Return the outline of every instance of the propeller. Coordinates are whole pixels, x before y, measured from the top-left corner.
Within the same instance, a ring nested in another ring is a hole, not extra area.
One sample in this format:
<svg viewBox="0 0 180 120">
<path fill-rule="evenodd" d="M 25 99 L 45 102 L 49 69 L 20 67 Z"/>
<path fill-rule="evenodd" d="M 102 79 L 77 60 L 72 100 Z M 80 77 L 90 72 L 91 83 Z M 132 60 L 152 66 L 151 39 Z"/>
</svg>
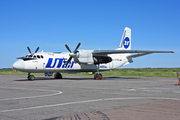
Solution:
<svg viewBox="0 0 180 120">
<path fill-rule="evenodd" d="M 32 54 L 30 49 L 28 45 L 27 47 L 28 51 Z"/>
<path fill-rule="evenodd" d="M 28 45 L 27 48 L 30 54 L 35 54 L 33 53 L 32 53 Z M 36 53 L 37 53 L 40 47 L 38 47 L 35 52 Z M 24 57 L 19 57 L 16 59 L 22 59 L 26 57 Z"/>
<path fill-rule="evenodd" d="M 81 44 L 81 41 L 76 47 L 76 49 L 72 52 L 66 43 L 65 46 L 68 50 L 70 52 L 69 55 L 70 56 L 67 62 L 66 61 L 66 66 L 67 66 L 69 62 L 70 62 L 73 57 L 77 57 L 76 56 L 77 51 Z"/>
<path fill-rule="evenodd" d="M 32 53 L 30 49 L 28 45 L 27 48 L 30 53 L 31 55 Z M 38 47 L 35 52 L 36 54 L 37 52 L 38 51 L 40 47 Z"/>
<path fill-rule="evenodd" d="M 35 52 L 36 53 L 37 53 L 40 47 L 38 47 Z"/>
</svg>

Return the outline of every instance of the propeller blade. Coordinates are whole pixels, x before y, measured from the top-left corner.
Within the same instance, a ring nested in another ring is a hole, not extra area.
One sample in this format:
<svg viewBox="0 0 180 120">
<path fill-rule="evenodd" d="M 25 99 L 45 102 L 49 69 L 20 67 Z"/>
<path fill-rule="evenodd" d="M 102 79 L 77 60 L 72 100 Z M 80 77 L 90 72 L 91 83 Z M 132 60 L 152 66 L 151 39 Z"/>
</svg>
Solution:
<svg viewBox="0 0 180 120">
<path fill-rule="evenodd" d="M 71 51 L 67 44 L 65 44 L 65 46 L 68 50 L 71 54 Z"/>
<path fill-rule="evenodd" d="M 31 54 L 31 51 L 28 45 L 27 48 Z"/>
<path fill-rule="evenodd" d="M 80 46 L 81 45 L 81 41 L 77 46 L 75 50 L 74 49 L 74 54 Z"/>
<path fill-rule="evenodd" d="M 38 47 L 35 52 L 36 54 L 37 52 L 38 51 L 40 47 Z"/>
<path fill-rule="evenodd" d="M 67 62 L 66 65 L 67 66 L 71 60 L 73 58 L 71 57 L 70 57 Z"/>
</svg>

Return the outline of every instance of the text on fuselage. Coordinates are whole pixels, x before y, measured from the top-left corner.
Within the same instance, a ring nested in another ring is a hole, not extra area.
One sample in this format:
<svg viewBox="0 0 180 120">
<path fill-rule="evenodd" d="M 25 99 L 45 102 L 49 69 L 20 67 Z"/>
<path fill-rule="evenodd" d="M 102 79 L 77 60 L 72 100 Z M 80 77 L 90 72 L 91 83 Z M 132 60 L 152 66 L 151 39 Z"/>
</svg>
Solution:
<svg viewBox="0 0 180 120">
<path fill-rule="evenodd" d="M 53 63 L 53 58 L 49 58 L 47 63 L 45 67 L 46 68 L 72 68 L 75 62 L 73 61 L 69 62 L 69 63 L 66 67 L 66 62 L 68 61 L 64 61 L 68 59 L 64 58 L 55 58 L 54 62 Z"/>
</svg>

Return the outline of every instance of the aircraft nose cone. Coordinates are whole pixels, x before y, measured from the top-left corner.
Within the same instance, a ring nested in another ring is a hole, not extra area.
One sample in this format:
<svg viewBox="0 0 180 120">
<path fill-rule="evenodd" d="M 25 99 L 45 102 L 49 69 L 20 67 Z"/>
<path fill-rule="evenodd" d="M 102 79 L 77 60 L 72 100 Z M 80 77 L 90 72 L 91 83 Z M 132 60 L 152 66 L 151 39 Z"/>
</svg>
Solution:
<svg viewBox="0 0 180 120">
<path fill-rule="evenodd" d="M 25 68 L 25 64 L 23 60 L 19 60 L 17 61 L 13 64 L 13 68 L 17 70 L 21 70 Z"/>
</svg>

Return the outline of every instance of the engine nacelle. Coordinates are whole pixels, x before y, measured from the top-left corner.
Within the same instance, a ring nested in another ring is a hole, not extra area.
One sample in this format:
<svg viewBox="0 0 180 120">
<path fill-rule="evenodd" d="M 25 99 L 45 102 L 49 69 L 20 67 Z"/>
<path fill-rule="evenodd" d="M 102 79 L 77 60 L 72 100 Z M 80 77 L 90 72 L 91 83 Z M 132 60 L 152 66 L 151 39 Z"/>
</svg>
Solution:
<svg viewBox="0 0 180 120">
<path fill-rule="evenodd" d="M 78 50 L 77 54 L 76 52 L 76 57 L 79 59 L 74 61 L 77 61 L 81 64 L 94 64 L 93 55 L 92 54 L 93 50 Z"/>
<path fill-rule="evenodd" d="M 79 50 L 76 54 L 76 58 L 78 59 L 75 59 L 76 64 L 77 63 L 84 64 L 97 64 L 108 63 L 112 61 L 112 58 L 107 56 L 93 56 L 92 52 L 94 51 L 92 50 Z"/>
</svg>

